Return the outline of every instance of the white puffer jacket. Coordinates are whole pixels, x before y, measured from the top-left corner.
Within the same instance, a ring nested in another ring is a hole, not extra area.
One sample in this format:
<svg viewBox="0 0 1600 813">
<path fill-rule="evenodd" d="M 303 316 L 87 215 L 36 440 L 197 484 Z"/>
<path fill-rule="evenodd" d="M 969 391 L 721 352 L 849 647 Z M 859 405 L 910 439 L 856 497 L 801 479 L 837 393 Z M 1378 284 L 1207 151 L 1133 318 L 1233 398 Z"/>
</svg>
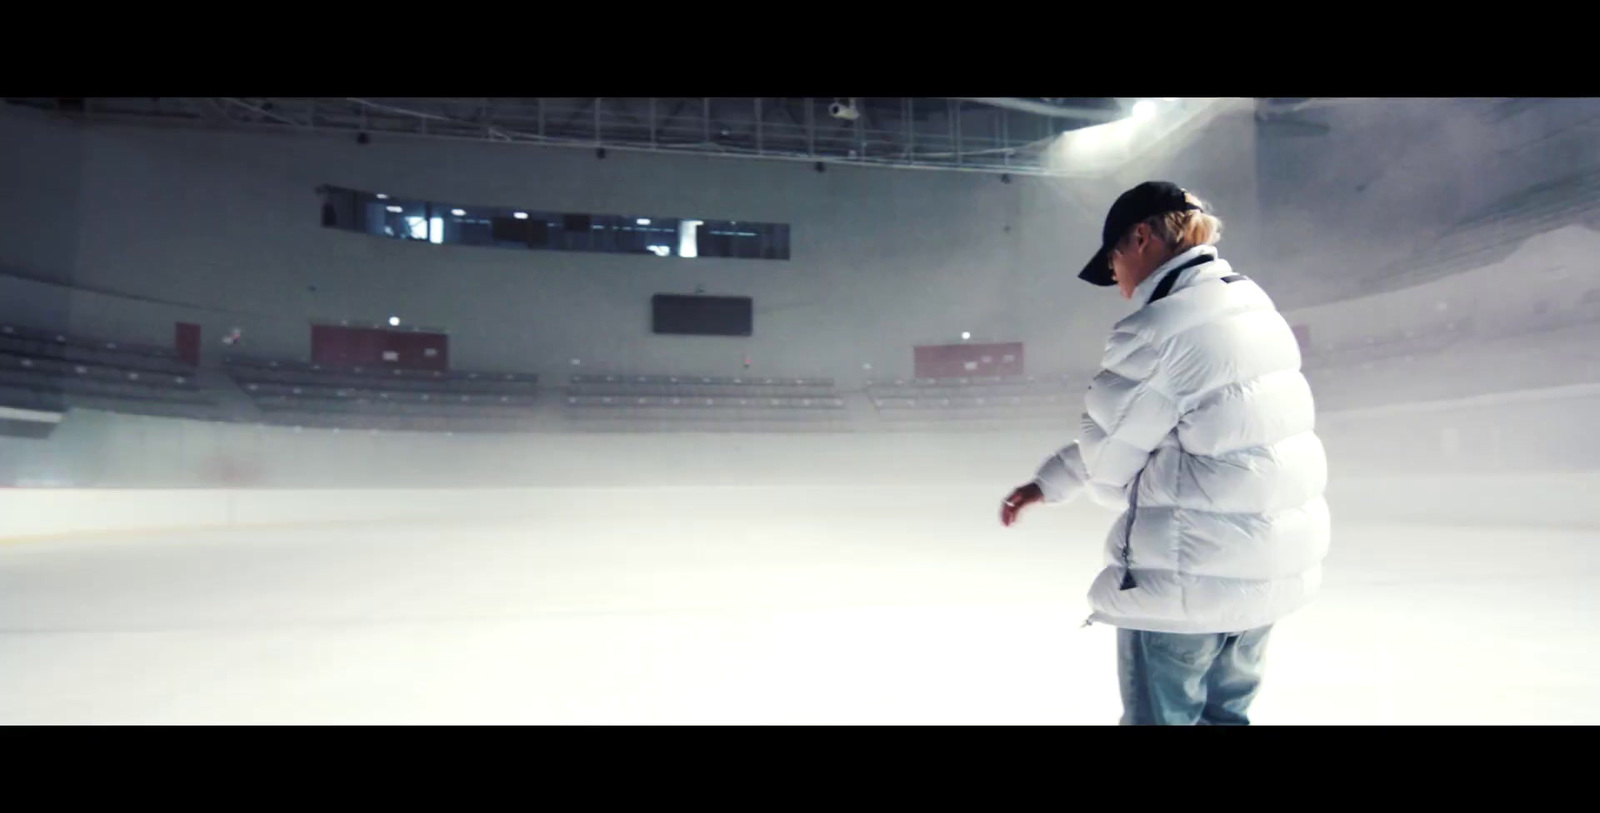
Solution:
<svg viewBox="0 0 1600 813">
<path fill-rule="evenodd" d="M 1216 257 L 1216 248 L 1204 245 L 1181 254 L 1152 273 L 1135 291 L 1133 301 L 1147 303 L 1115 325 L 1099 371 L 1088 392 L 1078 440 L 1048 459 L 1035 476 L 1047 502 L 1064 502 L 1087 490 L 1094 501 L 1125 512 L 1111 528 L 1106 543 L 1107 567 L 1092 584 L 1090 621 L 1128 629 L 1183 633 L 1233 633 L 1274 623 L 1307 604 L 1317 592 L 1330 536 L 1329 510 L 1323 496 L 1328 471 L 1323 446 L 1314 431 L 1313 401 L 1292 330 L 1263 290 Z"/>
</svg>

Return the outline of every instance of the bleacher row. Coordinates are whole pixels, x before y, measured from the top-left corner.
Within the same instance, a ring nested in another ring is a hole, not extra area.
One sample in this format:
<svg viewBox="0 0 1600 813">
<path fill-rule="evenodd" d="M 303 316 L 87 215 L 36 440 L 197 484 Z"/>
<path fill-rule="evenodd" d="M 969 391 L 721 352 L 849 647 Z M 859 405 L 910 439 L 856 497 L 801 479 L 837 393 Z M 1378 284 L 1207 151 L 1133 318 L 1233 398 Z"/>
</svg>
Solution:
<svg viewBox="0 0 1600 813">
<path fill-rule="evenodd" d="M 357 412 L 323 411 L 295 409 L 278 410 L 265 408 L 259 422 L 264 425 L 301 428 L 381 432 L 402 432 L 442 434 L 509 433 L 533 431 L 534 422 L 524 419 L 510 419 L 475 416 L 453 416 L 382 414 L 367 411 Z"/>
<path fill-rule="evenodd" d="M 834 398 L 837 392 L 832 379 L 820 378 L 765 378 L 645 375 L 573 375 L 566 391 L 568 405 L 578 407 L 612 405 L 608 398 L 625 400 L 639 397 L 668 399 L 667 404 L 693 406 L 695 400 L 732 398 L 750 401 L 756 399 L 799 400 L 822 400 Z"/>
<path fill-rule="evenodd" d="M 492 408 L 497 405 L 524 408 L 534 405 L 536 398 L 530 394 L 502 395 L 473 391 L 421 391 L 366 387 L 343 387 L 326 384 L 303 383 L 299 384 L 246 382 L 241 385 L 256 401 L 278 400 L 331 401 L 350 403 L 435 404 L 441 406 L 468 405 L 474 408 Z"/>
<path fill-rule="evenodd" d="M 0 353 L 21 357 L 52 360 L 98 367 L 112 367 L 124 370 L 179 376 L 192 372 L 192 367 L 174 357 L 164 357 L 126 349 L 117 342 L 109 341 L 90 346 L 32 338 L 23 338 L 4 331 L 8 326 L 0 326 Z"/>
<path fill-rule="evenodd" d="M 171 349 L 96 338 L 82 337 L 11 324 L 0 324 L 0 405 L 55 413 L 78 407 L 140 414 L 215 420 L 215 401 L 195 384 L 193 367 L 181 361 Z"/>
<path fill-rule="evenodd" d="M 1035 421 L 1071 424 L 1088 375 L 872 380 L 861 398 L 841 391 L 832 378 L 614 375 L 571 375 L 563 396 L 554 402 L 561 424 L 632 430 L 675 427 L 764 431 L 846 429 L 863 417 L 889 429 L 941 426 L 1002 427 Z M 344 368 L 281 360 L 229 358 L 223 369 L 254 408 L 247 420 L 289 426 L 431 432 L 528 431 L 540 425 L 542 398 L 536 374 Z M 1443 343 L 1435 336 L 1416 336 L 1403 353 L 1379 352 L 1364 357 L 1341 352 L 1336 363 L 1307 370 L 1322 410 L 1600 380 L 1600 327 L 1600 320 L 1578 324 L 1558 324 L 1525 335 Z M 0 324 L 0 406 L 60 412 L 74 407 L 205 420 L 241 420 L 218 411 L 219 391 L 200 387 L 195 371 L 168 351 L 105 340 L 76 338 Z M 871 410 L 852 417 L 851 397 Z"/>
<path fill-rule="evenodd" d="M 0 324 L 0 349 L 10 348 L 19 353 L 122 366 L 129 368 L 180 373 L 193 368 L 178 359 L 173 349 L 136 343 L 78 336 L 12 324 Z"/>
<path fill-rule="evenodd" d="M 50 380 L 65 386 L 87 385 L 120 388 L 129 391 L 161 390 L 191 392 L 195 391 L 195 386 L 188 376 L 127 369 L 102 363 L 82 364 L 45 357 L 31 357 L 0 351 L 0 372 L 10 372 L 12 380 L 22 382 Z"/>
<path fill-rule="evenodd" d="M 613 384 L 633 386 L 676 385 L 680 384 L 689 385 L 697 384 L 721 386 L 761 386 L 834 388 L 834 380 L 829 378 L 720 377 L 714 376 L 623 375 L 613 374 L 607 375 L 574 374 L 569 379 L 569 383 L 575 386 Z"/>
<path fill-rule="evenodd" d="M 1320 411 L 1357 409 L 1388 404 L 1459 398 L 1485 394 L 1600 381 L 1600 322 L 1565 326 L 1518 336 L 1457 342 L 1450 347 L 1375 358 L 1334 367 L 1315 367 L 1306 372 Z"/>
<path fill-rule="evenodd" d="M 952 378 L 871 379 L 868 386 L 875 388 L 899 388 L 954 387 L 961 388 L 1021 385 L 1032 386 L 1047 386 L 1069 383 L 1079 377 L 1069 374 L 1050 376 L 972 376 Z"/>
<path fill-rule="evenodd" d="M 471 371 L 425 371 L 377 367 L 338 367 L 303 361 L 229 355 L 222 368 L 252 408 L 249 421 L 303 427 L 408 431 L 523 431 L 533 425 L 541 401 L 537 374 Z M 238 414 L 225 416 L 210 393 L 198 387 L 194 371 L 169 350 L 6 325 L 0 327 L 0 404 L 59 411 L 73 406 L 211 420 L 241 420 Z M 582 374 L 570 376 L 562 405 L 567 424 L 603 424 L 616 428 L 684 427 L 753 429 L 842 428 L 849 421 L 847 400 L 830 377 L 803 377 Z M 1070 389 L 1068 377 L 1030 377 L 887 380 L 870 382 L 867 393 L 879 416 L 891 421 L 903 418 L 947 420 L 1053 414 Z"/>
<path fill-rule="evenodd" d="M 723 397 L 677 397 L 624 395 L 610 396 L 567 396 L 567 405 L 579 407 L 680 406 L 693 408 L 704 407 L 739 407 L 793 409 L 800 408 L 841 408 L 845 405 L 843 399 L 834 397 L 803 398 L 779 398 L 757 397 L 745 398 Z"/>
<path fill-rule="evenodd" d="M 1333 367 L 1341 367 L 1368 362 L 1376 359 L 1398 357 L 1410 354 L 1440 351 L 1473 335 L 1471 321 L 1450 322 L 1440 329 L 1432 331 L 1407 330 L 1384 336 L 1373 336 L 1337 343 L 1318 341 L 1302 358 L 1302 370 Z"/>
<path fill-rule="evenodd" d="M 1302 359 L 1305 370 L 1359 366 L 1382 359 L 1450 352 L 1453 348 L 1483 345 L 1515 344 L 1525 337 L 1600 323 L 1600 295 L 1590 291 L 1573 303 L 1544 302 L 1498 314 L 1494 319 L 1481 319 L 1470 316 L 1450 320 L 1441 325 L 1410 327 L 1379 336 L 1370 335 L 1331 342 L 1324 340 L 1316 341 Z"/>
<path fill-rule="evenodd" d="M 940 398 L 874 398 L 873 402 L 880 410 L 903 409 L 937 409 L 952 408 L 957 409 L 986 407 L 1001 408 L 1063 403 L 1082 399 L 1065 394 L 1029 394 L 1025 395 L 977 395 Z"/>
<path fill-rule="evenodd" d="M 1596 200 L 1600 200 L 1600 172 L 1590 171 L 1539 184 L 1508 197 L 1456 224 L 1441 236 L 1436 243 L 1384 270 L 1383 276 L 1406 275 L 1409 285 L 1488 265 L 1510 254 L 1521 240 L 1594 217 Z"/>
<path fill-rule="evenodd" d="M 1052 376 L 998 376 L 945 379 L 900 379 L 876 380 L 870 383 L 867 393 L 879 419 L 891 427 L 912 428 L 961 424 L 979 428 L 994 428 L 1060 420 L 1082 402 L 1078 384 L 1088 376 L 1056 375 Z"/>
<path fill-rule="evenodd" d="M 598 430 L 643 430 L 676 429 L 700 431 L 801 431 L 840 429 L 847 423 L 844 401 L 831 378 L 786 377 L 640 375 L 636 374 L 580 374 L 570 376 L 564 403 L 566 422 L 572 428 Z"/>
<path fill-rule="evenodd" d="M 264 381 L 345 382 L 357 387 L 380 379 L 384 387 L 400 389 L 471 390 L 500 392 L 518 389 L 529 392 L 538 385 L 538 374 L 509 372 L 416 370 L 403 368 L 341 367 L 293 360 L 269 359 L 230 355 L 223 361 L 233 378 Z"/>
<path fill-rule="evenodd" d="M 536 374 L 474 371 L 435 371 L 354 366 L 342 367 L 306 362 L 228 356 L 223 369 L 259 411 L 263 423 L 304 427 L 429 432 L 523 432 L 533 425 L 532 409 L 537 405 L 538 378 Z"/>
</svg>

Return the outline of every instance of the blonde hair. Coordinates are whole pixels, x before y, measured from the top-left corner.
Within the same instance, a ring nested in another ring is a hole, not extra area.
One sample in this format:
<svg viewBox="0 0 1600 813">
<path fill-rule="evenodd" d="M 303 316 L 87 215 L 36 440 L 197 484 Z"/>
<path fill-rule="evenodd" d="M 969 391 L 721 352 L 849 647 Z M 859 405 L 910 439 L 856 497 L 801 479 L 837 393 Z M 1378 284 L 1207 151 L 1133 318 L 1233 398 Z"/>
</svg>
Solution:
<svg viewBox="0 0 1600 813">
<path fill-rule="evenodd" d="M 1214 245 L 1222 238 L 1223 221 L 1206 211 L 1191 210 L 1164 214 L 1146 221 L 1158 237 L 1170 247 L 1175 255 L 1200 245 Z M 1191 193 L 1186 193 L 1186 198 L 1189 203 L 1208 209 L 1207 204 Z"/>
</svg>

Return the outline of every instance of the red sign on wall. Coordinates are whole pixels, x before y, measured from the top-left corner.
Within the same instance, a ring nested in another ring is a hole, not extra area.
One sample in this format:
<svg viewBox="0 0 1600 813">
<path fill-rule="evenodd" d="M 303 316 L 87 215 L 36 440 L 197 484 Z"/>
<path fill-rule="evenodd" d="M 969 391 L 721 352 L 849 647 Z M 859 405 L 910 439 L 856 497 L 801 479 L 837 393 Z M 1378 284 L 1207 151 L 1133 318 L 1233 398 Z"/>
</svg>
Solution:
<svg viewBox="0 0 1600 813">
<path fill-rule="evenodd" d="M 312 361 L 333 366 L 377 366 L 429 370 L 449 370 L 447 334 L 384 330 L 373 328 L 312 325 Z"/>
<path fill-rule="evenodd" d="M 189 365 L 198 366 L 200 361 L 201 328 L 198 324 L 182 322 L 175 322 L 175 351 L 178 358 Z"/>
<path fill-rule="evenodd" d="M 919 378 L 955 378 L 981 376 L 1024 376 L 1023 344 L 1019 342 L 1010 343 L 930 345 L 915 346 L 914 350 L 915 376 Z"/>
</svg>

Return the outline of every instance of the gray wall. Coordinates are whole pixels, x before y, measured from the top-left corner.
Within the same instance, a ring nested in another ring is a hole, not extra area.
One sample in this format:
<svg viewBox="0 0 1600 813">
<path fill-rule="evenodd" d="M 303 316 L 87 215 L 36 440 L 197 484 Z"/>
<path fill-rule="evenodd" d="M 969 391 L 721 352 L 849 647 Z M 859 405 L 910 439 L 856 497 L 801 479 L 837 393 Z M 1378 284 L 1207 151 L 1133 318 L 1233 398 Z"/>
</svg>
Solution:
<svg viewBox="0 0 1600 813">
<path fill-rule="evenodd" d="M 173 318 L 198 319 L 205 326 L 208 352 L 230 326 L 244 328 L 247 352 L 306 356 L 310 318 L 379 320 L 396 313 L 410 322 L 449 328 L 455 366 L 565 373 L 577 357 L 585 370 L 715 372 L 741 370 L 747 353 L 756 372 L 860 376 L 865 362 L 878 374 L 910 374 L 912 344 L 958 338 L 1025 340 L 1035 371 L 1076 369 L 1091 364 L 1120 305 L 1072 278 L 1097 237 L 1100 195 L 1075 195 L 1059 181 L 942 172 L 833 167 L 819 175 L 807 164 L 613 152 L 603 161 L 588 151 L 376 138 L 366 147 L 342 137 L 300 137 L 64 124 L 13 113 L 0 118 L 7 145 L 7 201 L 28 217 L 8 222 L 38 239 L 4 242 L 5 266 L 91 292 L 71 298 L 68 328 L 146 341 L 169 342 Z M 320 227 L 319 183 L 467 204 L 522 206 L 542 210 L 738 219 L 791 223 L 791 262 L 537 252 L 400 243 Z M 710 293 L 755 296 L 756 336 L 747 339 L 657 337 L 649 334 L 648 299 L 657 292 L 690 292 L 701 284 Z M 61 308 L 42 305 L 62 290 L 11 281 L 0 287 L 12 319 L 20 303 L 48 318 Z"/>
<path fill-rule="evenodd" d="M 1149 177 L 1176 180 L 1210 199 L 1227 223 L 1222 252 L 1288 309 L 1358 295 L 1349 280 L 1422 251 L 1451 223 L 1537 182 L 1600 168 L 1600 142 L 1592 136 L 1600 102 L 1578 101 L 1385 100 L 1304 111 L 1301 126 L 1259 122 L 1250 110 L 1227 113 L 1099 181 L 1017 178 L 1005 185 L 992 175 L 836 166 L 819 175 L 808 164 L 613 152 L 603 161 L 587 150 L 378 139 L 364 147 L 343 136 L 312 137 L 75 125 L 16 110 L 0 111 L 0 177 L 4 183 L 0 271 L 31 278 L 0 277 L 0 317 L 164 344 L 176 319 L 200 321 L 213 357 L 221 334 L 235 325 L 246 330 L 245 351 L 304 357 L 310 318 L 381 320 L 390 315 L 451 330 L 456 366 L 566 373 L 576 357 L 587 371 L 739 372 L 748 354 L 757 373 L 832 375 L 853 384 L 869 361 L 876 375 L 909 375 L 912 345 L 958 337 L 1026 341 L 1033 372 L 1074 371 L 1093 364 L 1109 324 L 1127 308 L 1116 296 L 1080 285 L 1072 275 L 1092 250 L 1105 206 L 1120 189 Z M 531 252 L 402 243 L 321 228 L 315 187 L 325 183 L 447 201 L 571 211 L 778 221 L 793 226 L 793 259 L 788 262 Z M 690 292 L 701 284 L 711 293 L 752 295 L 757 305 L 755 338 L 652 337 L 647 304 L 653 292 Z"/>
<path fill-rule="evenodd" d="M 35 124 L 35 116 L 21 112 L 0 114 L 0 206 L 0 235 L 0 271 L 23 273 L 42 278 L 69 281 L 76 264 L 77 235 L 81 217 L 84 129 L 67 124 L 46 127 Z"/>
<path fill-rule="evenodd" d="M 69 287 L 76 264 L 77 238 L 80 221 L 83 131 L 79 128 L 65 124 L 49 127 L 35 125 L 31 116 L 0 113 L 0 319 L 22 321 L 30 318 L 50 326 L 66 326 L 72 307 Z M 14 275 L 60 283 L 56 285 L 23 284 Z"/>
<path fill-rule="evenodd" d="M 1376 288 L 1407 284 L 1404 277 L 1427 257 L 1444 230 L 1535 185 L 1600 170 L 1599 99 L 1386 99 L 1311 109 L 1295 114 L 1296 123 L 1261 123 L 1255 143 L 1260 205 L 1267 228 L 1262 232 L 1264 258 L 1299 283 L 1277 300 L 1282 307 L 1299 307 L 1351 296 Z"/>
</svg>

